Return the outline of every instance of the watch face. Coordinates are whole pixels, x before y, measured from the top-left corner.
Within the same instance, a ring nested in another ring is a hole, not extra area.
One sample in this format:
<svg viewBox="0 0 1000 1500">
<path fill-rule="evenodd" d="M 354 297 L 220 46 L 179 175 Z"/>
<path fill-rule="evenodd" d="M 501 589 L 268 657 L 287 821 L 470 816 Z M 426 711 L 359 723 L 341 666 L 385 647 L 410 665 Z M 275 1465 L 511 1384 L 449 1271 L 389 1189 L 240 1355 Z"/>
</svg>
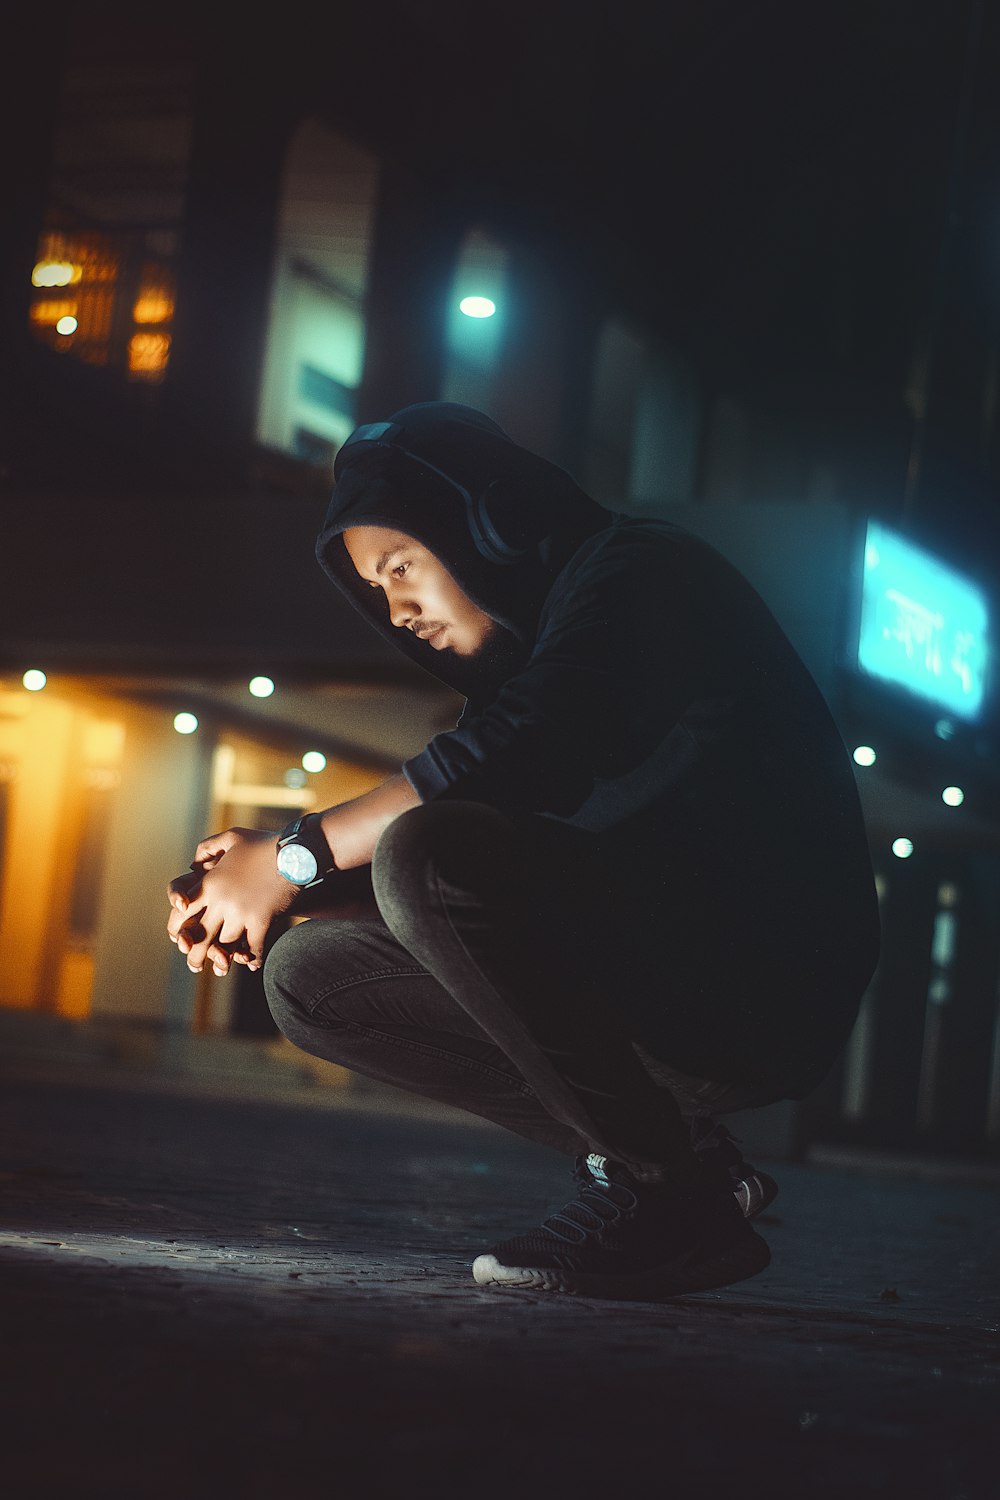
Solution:
<svg viewBox="0 0 1000 1500">
<path fill-rule="evenodd" d="M 314 855 L 300 844 L 289 843 L 277 851 L 277 869 L 282 876 L 293 883 L 300 885 L 308 884 L 315 879 L 318 873 L 318 863 Z"/>
</svg>

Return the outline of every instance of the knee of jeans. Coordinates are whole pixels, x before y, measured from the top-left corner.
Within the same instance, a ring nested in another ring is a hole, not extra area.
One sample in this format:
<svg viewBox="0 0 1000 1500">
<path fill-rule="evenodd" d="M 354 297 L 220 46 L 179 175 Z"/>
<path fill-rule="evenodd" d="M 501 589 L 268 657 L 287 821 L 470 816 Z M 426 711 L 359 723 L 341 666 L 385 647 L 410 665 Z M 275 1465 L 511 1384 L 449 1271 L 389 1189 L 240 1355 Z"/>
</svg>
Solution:
<svg viewBox="0 0 1000 1500">
<path fill-rule="evenodd" d="M 275 1022 L 281 1031 L 287 1034 L 288 1026 L 298 1017 L 306 1017 L 307 1012 L 301 996 L 307 985 L 306 966 L 308 958 L 309 922 L 291 927 L 278 938 L 267 955 L 262 973 L 265 996 Z"/>
<path fill-rule="evenodd" d="M 393 932 L 404 917 L 411 921 L 426 899 L 436 876 L 442 876 L 450 882 L 479 884 L 496 878 L 510 827 L 503 815 L 485 804 L 457 801 L 425 803 L 397 817 L 381 834 L 372 858 L 372 886 L 382 917 Z"/>
</svg>

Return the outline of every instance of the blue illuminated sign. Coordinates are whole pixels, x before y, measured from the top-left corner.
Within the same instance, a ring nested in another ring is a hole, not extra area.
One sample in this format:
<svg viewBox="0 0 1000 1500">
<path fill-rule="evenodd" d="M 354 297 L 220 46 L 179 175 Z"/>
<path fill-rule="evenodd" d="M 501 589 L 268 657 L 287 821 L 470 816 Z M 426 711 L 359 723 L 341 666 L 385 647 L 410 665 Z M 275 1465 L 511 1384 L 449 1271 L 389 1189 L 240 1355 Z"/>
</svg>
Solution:
<svg viewBox="0 0 1000 1500">
<path fill-rule="evenodd" d="M 869 522 L 866 533 L 858 653 L 858 666 L 868 674 L 897 685 L 969 721 L 979 716 L 984 698 L 989 655 L 989 619 L 986 598 L 978 587 L 925 551 L 877 523 Z"/>
</svg>

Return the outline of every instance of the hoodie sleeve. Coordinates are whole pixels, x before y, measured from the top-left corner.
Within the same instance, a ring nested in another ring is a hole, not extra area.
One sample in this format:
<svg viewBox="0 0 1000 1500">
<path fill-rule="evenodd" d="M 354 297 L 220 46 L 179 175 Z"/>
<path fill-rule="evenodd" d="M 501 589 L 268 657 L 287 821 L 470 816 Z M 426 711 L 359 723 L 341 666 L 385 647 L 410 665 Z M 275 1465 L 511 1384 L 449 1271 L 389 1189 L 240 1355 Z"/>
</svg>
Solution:
<svg viewBox="0 0 1000 1500">
<path fill-rule="evenodd" d="M 571 815 L 588 797 L 597 778 L 618 776 L 642 762 L 676 723 L 692 696 L 693 630 L 688 607 L 690 596 L 675 543 L 635 530 L 589 543 L 556 581 L 547 603 L 534 651 L 524 668 L 505 684 L 494 702 L 450 731 L 438 735 L 402 769 L 423 802 L 449 795 L 483 802 L 514 812 Z"/>
</svg>

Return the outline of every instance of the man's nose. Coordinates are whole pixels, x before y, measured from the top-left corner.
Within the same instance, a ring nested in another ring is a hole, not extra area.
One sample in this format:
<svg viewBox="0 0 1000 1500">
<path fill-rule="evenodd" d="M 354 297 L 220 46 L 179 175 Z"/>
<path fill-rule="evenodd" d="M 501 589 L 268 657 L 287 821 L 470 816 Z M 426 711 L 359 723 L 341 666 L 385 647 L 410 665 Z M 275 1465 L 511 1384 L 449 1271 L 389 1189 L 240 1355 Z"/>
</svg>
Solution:
<svg viewBox="0 0 1000 1500">
<path fill-rule="evenodd" d="M 413 620 L 416 610 L 412 602 L 396 598 L 389 600 L 389 610 L 391 623 L 395 626 L 401 628 L 407 628 Z"/>
</svg>

